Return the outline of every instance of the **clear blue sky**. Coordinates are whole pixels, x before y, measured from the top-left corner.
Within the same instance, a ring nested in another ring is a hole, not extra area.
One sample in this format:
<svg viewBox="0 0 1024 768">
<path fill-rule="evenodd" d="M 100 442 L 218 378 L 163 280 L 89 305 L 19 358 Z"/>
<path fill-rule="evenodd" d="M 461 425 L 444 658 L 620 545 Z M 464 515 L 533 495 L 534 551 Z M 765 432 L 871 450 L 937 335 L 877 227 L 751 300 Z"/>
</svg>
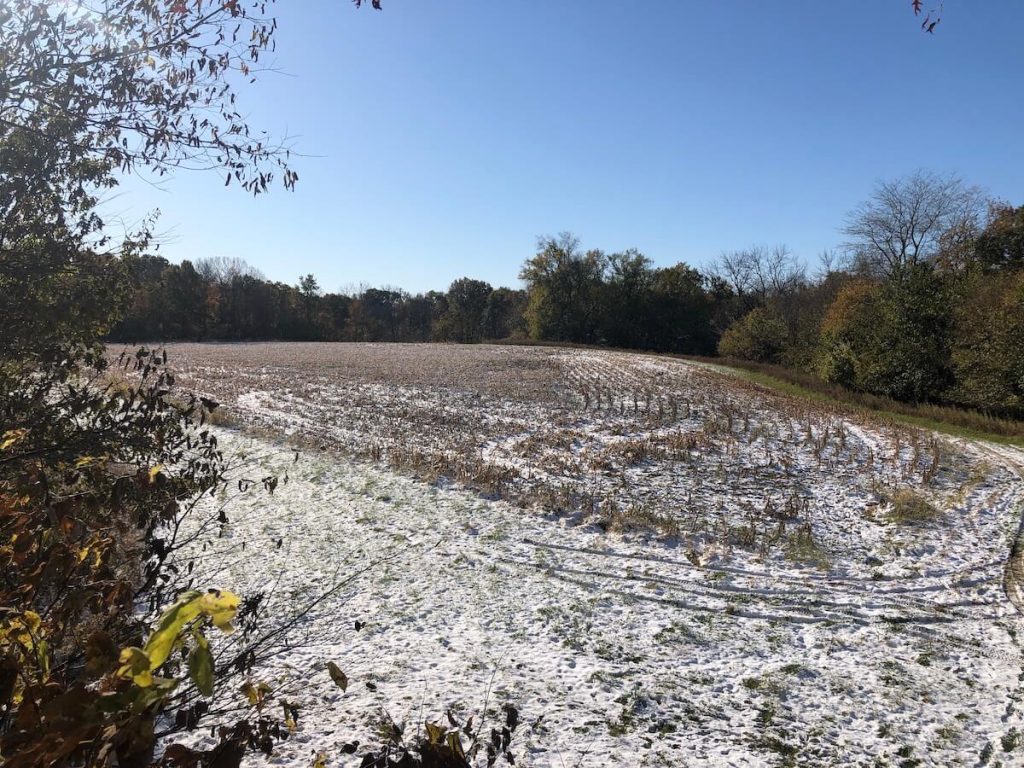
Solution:
<svg viewBox="0 0 1024 768">
<path fill-rule="evenodd" d="M 311 271 L 328 291 L 363 282 L 412 290 L 441 289 L 466 274 L 499 285 L 517 285 L 520 265 L 533 253 L 536 236 L 570 229 L 588 246 L 611 251 L 634 246 L 663 266 L 682 261 L 702 267 L 724 250 L 784 242 L 808 262 L 843 240 L 838 231 L 846 212 L 869 194 L 875 182 L 923 168 L 957 174 L 1016 204 L 1024 202 L 1024 7 L 1020 0 L 945 0 L 944 18 L 933 37 L 920 32 L 907 0 L 788 0 L 781 2 L 727 0 L 384 0 L 384 11 L 356 10 L 348 0 L 278 0 L 279 33 L 275 69 L 241 94 L 255 125 L 294 137 L 299 187 L 253 199 L 211 173 L 182 173 L 159 188 L 128 181 L 110 207 L 130 220 L 161 208 L 162 255 L 174 261 L 212 256 L 242 257 L 272 279 L 293 283 Z"/>
</svg>

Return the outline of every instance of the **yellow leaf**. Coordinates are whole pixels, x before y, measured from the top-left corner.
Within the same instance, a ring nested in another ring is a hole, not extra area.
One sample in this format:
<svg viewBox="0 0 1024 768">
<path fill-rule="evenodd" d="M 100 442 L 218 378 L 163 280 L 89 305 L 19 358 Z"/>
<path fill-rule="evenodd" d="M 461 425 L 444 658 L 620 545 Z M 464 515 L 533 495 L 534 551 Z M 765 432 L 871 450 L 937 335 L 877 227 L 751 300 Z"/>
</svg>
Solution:
<svg viewBox="0 0 1024 768">
<path fill-rule="evenodd" d="M 203 594 L 197 591 L 190 591 L 185 593 L 161 615 L 156 628 L 145 644 L 145 651 L 151 662 L 151 670 L 156 669 L 166 661 L 185 626 L 200 615 L 201 611 L 199 601 Z"/>
<path fill-rule="evenodd" d="M 154 666 L 150 657 L 144 650 L 136 647 L 128 647 L 121 650 L 119 661 L 122 665 L 117 672 L 119 677 L 131 678 L 136 685 L 143 688 L 151 686 L 153 682 L 152 670 Z"/>
<path fill-rule="evenodd" d="M 21 429 L 10 430 L 3 433 L 2 437 L 0 437 L 0 450 L 6 450 L 22 440 L 29 434 L 29 430 L 25 428 L 19 428 Z"/>
<path fill-rule="evenodd" d="M 41 626 L 41 619 L 38 613 L 31 611 L 27 611 L 13 616 L 0 625 L 0 639 L 7 643 L 18 645 L 27 650 L 32 650 L 36 645 L 36 637 L 39 633 Z"/>
<path fill-rule="evenodd" d="M 313 764 L 313 768 L 326 768 L 326 754 L 322 752 L 316 754 Z"/>
<path fill-rule="evenodd" d="M 252 684 L 251 682 L 246 681 L 240 688 L 241 692 L 247 697 L 250 705 L 255 705 L 259 700 L 259 695 L 256 688 Z"/>
<path fill-rule="evenodd" d="M 148 479 L 151 484 L 155 481 L 157 477 L 162 470 L 163 469 L 162 465 L 157 464 L 151 468 L 148 473 Z"/>
<path fill-rule="evenodd" d="M 39 614 L 33 611 L 29 610 L 22 613 L 21 616 L 22 621 L 26 627 L 30 632 L 37 633 L 41 625 L 41 618 Z"/>
<path fill-rule="evenodd" d="M 425 721 L 425 729 L 428 736 L 428 740 L 430 744 L 441 744 L 446 735 L 446 729 L 429 721 Z"/>
<path fill-rule="evenodd" d="M 240 598 L 232 592 L 221 590 L 204 593 L 200 601 L 201 611 L 206 614 L 217 628 L 226 633 L 232 632 L 234 628 L 231 624 L 240 604 Z"/>
<path fill-rule="evenodd" d="M 271 687 L 266 682 L 260 681 L 255 687 L 250 681 L 246 681 L 240 688 L 241 692 L 247 697 L 250 705 L 256 706 L 262 708 L 263 702 L 272 691 Z"/>
</svg>

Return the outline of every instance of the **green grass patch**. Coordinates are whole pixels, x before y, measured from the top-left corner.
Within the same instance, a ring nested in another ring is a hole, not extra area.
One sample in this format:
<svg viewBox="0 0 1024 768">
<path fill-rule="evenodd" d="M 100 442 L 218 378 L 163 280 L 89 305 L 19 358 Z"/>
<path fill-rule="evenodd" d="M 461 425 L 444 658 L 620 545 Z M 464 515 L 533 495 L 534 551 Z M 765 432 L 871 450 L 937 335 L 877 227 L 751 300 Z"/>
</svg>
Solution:
<svg viewBox="0 0 1024 768">
<path fill-rule="evenodd" d="M 900 488 L 884 499 L 890 506 L 888 517 L 894 523 L 911 525 L 935 521 L 941 517 L 941 512 L 924 497 L 920 494 L 908 488 Z"/>
<path fill-rule="evenodd" d="M 731 374 L 773 390 L 797 397 L 870 414 L 875 418 L 930 430 L 953 436 L 987 441 L 1024 447 L 1024 422 L 994 417 L 980 412 L 933 404 L 917 404 L 903 403 L 887 398 L 854 391 L 822 381 L 808 374 L 776 366 L 769 366 L 732 359 L 686 358 L 694 360 L 722 372 Z"/>
</svg>

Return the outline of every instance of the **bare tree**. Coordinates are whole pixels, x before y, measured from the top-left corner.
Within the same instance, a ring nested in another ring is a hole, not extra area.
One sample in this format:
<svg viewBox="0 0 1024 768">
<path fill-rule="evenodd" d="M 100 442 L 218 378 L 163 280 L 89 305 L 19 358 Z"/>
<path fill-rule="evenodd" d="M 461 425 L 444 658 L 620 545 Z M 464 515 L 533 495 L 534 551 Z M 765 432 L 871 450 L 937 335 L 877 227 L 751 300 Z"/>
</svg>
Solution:
<svg viewBox="0 0 1024 768">
<path fill-rule="evenodd" d="M 838 271 L 840 260 L 835 250 L 825 248 L 819 255 L 819 264 L 814 276 L 816 281 L 820 281 L 832 275 Z"/>
<path fill-rule="evenodd" d="M 238 257 L 229 257 L 219 256 L 198 259 L 195 263 L 196 270 L 205 280 L 223 285 L 227 285 L 237 278 L 247 276 L 262 280 L 266 279 L 258 269 L 248 264 L 245 260 Z"/>
<path fill-rule="evenodd" d="M 712 269 L 713 273 L 730 285 L 738 296 L 754 303 L 762 303 L 770 298 L 786 295 L 806 282 L 806 268 L 784 244 L 769 248 L 765 246 L 755 246 L 737 251 L 723 253 Z"/>
<path fill-rule="evenodd" d="M 859 270 L 877 276 L 892 277 L 908 267 L 921 263 L 938 263 L 946 256 L 954 263 L 962 245 L 974 238 L 979 230 L 985 209 L 986 197 L 980 188 L 967 186 L 955 175 L 941 176 L 925 171 L 918 171 L 905 178 L 879 183 L 872 195 L 849 214 L 842 232 L 849 238 L 845 245 L 853 266 Z"/>
</svg>

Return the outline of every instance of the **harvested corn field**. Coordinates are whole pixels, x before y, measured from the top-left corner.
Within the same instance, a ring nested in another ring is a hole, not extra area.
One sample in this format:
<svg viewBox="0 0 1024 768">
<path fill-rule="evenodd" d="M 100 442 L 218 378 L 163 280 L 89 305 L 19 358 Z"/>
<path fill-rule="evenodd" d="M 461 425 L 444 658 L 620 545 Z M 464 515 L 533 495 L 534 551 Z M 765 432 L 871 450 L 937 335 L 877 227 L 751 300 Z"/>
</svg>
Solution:
<svg viewBox="0 0 1024 768">
<path fill-rule="evenodd" d="M 304 765 L 312 751 L 332 754 L 375 733 L 381 724 L 365 714 L 387 708 L 388 718 L 406 725 L 513 704 L 523 717 L 512 748 L 524 765 L 936 765 L 1015 764 L 1023 758 L 1021 619 L 1002 588 L 1004 569 L 1024 501 L 1019 451 L 866 420 L 762 389 L 720 371 L 674 359 L 614 352 L 496 346 L 312 344 L 173 345 L 180 382 L 221 403 L 222 443 L 271 474 L 289 476 L 272 494 L 250 492 L 230 500 L 230 526 L 208 541 L 194 579 L 278 600 L 276 612 L 313 600 L 369 561 L 382 564 L 335 591 L 290 629 L 293 648 L 257 670 L 288 697 L 330 717 L 306 720 L 270 759 Z M 326 661 L 346 669 L 352 683 L 344 694 L 331 686 Z"/>
</svg>

